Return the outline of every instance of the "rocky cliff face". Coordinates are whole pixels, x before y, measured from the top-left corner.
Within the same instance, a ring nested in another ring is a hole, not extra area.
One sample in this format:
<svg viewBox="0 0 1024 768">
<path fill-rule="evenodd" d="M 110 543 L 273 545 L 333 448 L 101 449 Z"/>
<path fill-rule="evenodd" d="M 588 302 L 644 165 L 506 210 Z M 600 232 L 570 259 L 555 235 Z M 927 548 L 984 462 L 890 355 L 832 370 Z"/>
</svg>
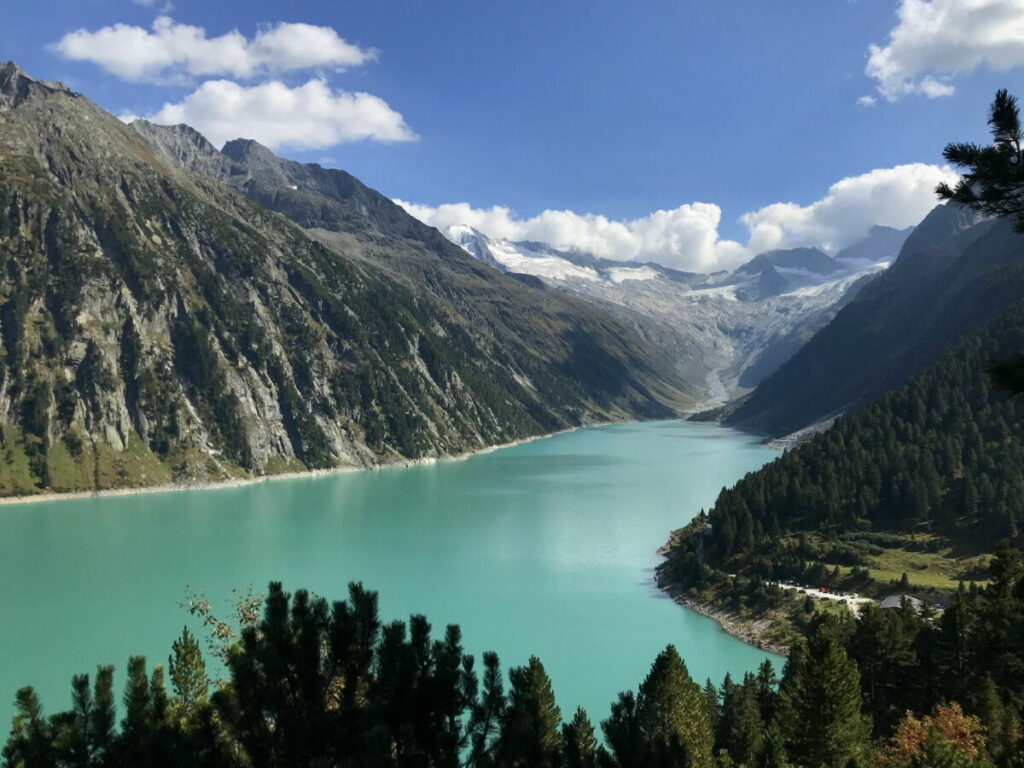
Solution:
<svg viewBox="0 0 1024 768">
<path fill-rule="evenodd" d="M 596 420 L 671 414 L 688 400 L 678 381 L 653 350 L 603 313 L 498 274 L 491 281 L 470 258 L 441 252 L 419 224 L 344 173 L 330 181 L 349 194 L 328 223 L 315 217 L 318 201 L 294 203 L 309 214 L 302 224 L 321 227 L 319 240 L 260 204 L 255 181 L 264 148 L 238 141 L 221 154 L 188 128 L 159 145 L 59 84 L 37 82 L 8 63 L 0 74 L 0 495 L 101 488 L 247 476 L 308 468 L 371 465 L 387 460 L 448 455 Z M 241 195 L 242 175 L 255 187 Z"/>
</svg>

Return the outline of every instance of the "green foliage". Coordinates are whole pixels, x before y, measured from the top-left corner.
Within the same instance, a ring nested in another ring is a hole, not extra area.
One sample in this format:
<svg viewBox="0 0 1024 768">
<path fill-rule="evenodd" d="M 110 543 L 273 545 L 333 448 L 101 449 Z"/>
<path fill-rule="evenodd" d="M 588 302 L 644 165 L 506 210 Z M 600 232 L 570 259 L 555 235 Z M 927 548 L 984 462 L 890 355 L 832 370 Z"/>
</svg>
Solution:
<svg viewBox="0 0 1024 768">
<path fill-rule="evenodd" d="M 563 724 L 548 675 L 537 658 L 510 672 L 507 693 L 496 654 L 484 653 L 481 673 L 462 649 L 459 627 L 451 626 L 437 639 L 423 615 L 385 625 L 379 620 L 377 595 L 352 583 L 347 599 L 331 603 L 301 590 L 290 596 L 276 582 L 239 637 L 224 633 L 218 621 L 208 622 L 217 638 L 227 641 L 227 678 L 217 683 L 212 694 L 197 641 L 186 629 L 173 645 L 169 666 L 170 691 L 165 691 L 162 667 L 148 674 L 143 657 L 129 659 L 119 727 L 111 667 L 99 667 L 93 687 L 85 674 L 72 678 L 71 709 L 47 717 L 31 687 L 18 691 L 12 729 L 3 753 L 6 767 L 158 768 L 174 766 L 269 768 L 330 765 L 393 768 L 534 768 L 827 768 L 871 765 L 878 749 L 881 768 L 941 765 L 1012 768 L 1024 745 L 1020 724 L 1024 668 L 1024 565 L 1019 552 L 1003 547 L 998 552 L 990 587 L 963 594 L 939 621 L 910 609 L 868 612 L 860 620 L 816 617 L 806 641 L 794 646 L 779 682 L 769 661 L 737 684 L 727 675 L 720 688 L 696 686 L 672 645 L 659 654 L 637 692 L 621 692 L 602 724 L 603 746 L 583 709 Z M 904 713 L 937 713 L 921 722 Z"/>
<path fill-rule="evenodd" d="M 957 542 L 961 550 L 989 551 L 999 539 L 1022 542 L 1020 521 L 1024 519 L 1024 425 L 1015 402 L 993 388 L 986 372 L 986 363 L 1024 346 L 1024 304 L 1017 305 L 903 386 L 842 419 L 830 429 L 722 492 L 708 517 L 711 535 L 696 530 L 670 555 L 669 580 L 687 587 L 705 577 L 686 557 L 700 535 L 705 565 L 727 572 L 744 572 L 768 578 L 800 578 L 827 584 L 831 574 L 806 572 L 808 560 L 867 566 L 885 547 L 921 548 L 913 535 L 928 530 Z M 914 586 L 915 575 L 909 572 L 902 588 Z"/>
<path fill-rule="evenodd" d="M 502 721 L 502 733 L 496 749 L 495 765 L 504 768 L 555 768 L 561 765 L 562 738 L 560 733 L 561 715 L 555 700 L 551 683 L 539 659 L 531 656 L 527 666 L 510 669 L 509 676 L 510 688 L 508 705 Z"/>
<path fill-rule="evenodd" d="M 565 768 L 597 768 L 599 752 L 599 746 L 594 728 L 584 708 L 578 708 L 572 720 L 562 726 L 563 762 Z"/>
<path fill-rule="evenodd" d="M 802 766 L 843 766 L 864 756 L 868 748 L 870 731 L 869 721 L 861 713 L 860 675 L 857 665 L 846 653 L 840 635 L 842 628 L 833 622 L 827 621 L 820 624 L 809 639 L 806 651 L 796 653 L 790 658 L 780 691 L 780 724 L 787 742 L 789 754 Z"/>
<path fill-rule="evenodd" d="M 989 110 L 988 122 L 994 143 L 985 147 L 970 143 L 951 143 L 946 146 L 943 153 L 945 159 L 954 165 L 968 170 L 953 188 L 943 181 L 935 191 L 941 199 L 948 200 L 976 209 L 990 216 L 1011 216 L 1017 219 L 1018 230 L 1024 230 L 1024 204 L 1021 199 L 1024 188 L 1024 151 L 1019 106 L 1016 98 L 1005 89 L 998 90 Z"/>
<path fill-rule="evenodd" d="M 209 426 L 218 445 L 222 445 L 226 455 L 243 467 L 252 467 L 252 456 L 246 436 L 239 398 L 230 387 L 218 352 L 210 338 L 209 331 L 193 318 L 179 318 L 172 334 L 174 344 L 176 364 L 191 385 L 193 402 L 196 402 L 205 423 Z"/>
<path fill-rule="evenodd" d="M 173 643 L 172 652 L 168 665 L 169 676 L 173 687 L 178 718 L 186 723 L 195 717 L 198 711 L 204 707 L 208 699 L 209 683 L 206 672 L 206 668 L 201 647 L 186 626 L 180 637 Z"/>
<path fill-rule="evenodd" d="M 638 728 L 644 740 L 658 749 L 671 750 L 680 747 L 684 748 L 690 764 L 700 767 L 711 765 L 713 741 L 710 718 L 702 690 L 691 678 L 685 664 L 673 645 L 669 645 L 656 659 L 647 677 L 639 688 L 636 711 Z"/>
</svg>

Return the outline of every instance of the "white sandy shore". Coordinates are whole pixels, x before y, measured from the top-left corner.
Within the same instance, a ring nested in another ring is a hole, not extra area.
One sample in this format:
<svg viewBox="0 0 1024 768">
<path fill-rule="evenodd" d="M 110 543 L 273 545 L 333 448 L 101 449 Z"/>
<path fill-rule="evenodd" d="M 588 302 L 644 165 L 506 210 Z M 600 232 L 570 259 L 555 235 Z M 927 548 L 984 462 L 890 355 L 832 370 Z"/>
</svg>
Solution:
<svg viewBox="0 0 1024 768">
<path fill-rule="evenodd" d="M 88 491 L 62 492 L 48 492 L 31 495 L 0 497 L 0 506 L 17 504 L 51 502 L 78 499 L 125 496 L 145 494 L 234 488 L 272 481 L 316 477 L 345 473 L 400 468 L 462 460 L 585 428 L 630 423 L 625 421 L 594 423 L 529 437 L 458 454 L 435 457 L 386 461 L 367 467 L 352 466 L 310 470 L 206 482 L 192 481 L 159 485 Z"/>
</svg>

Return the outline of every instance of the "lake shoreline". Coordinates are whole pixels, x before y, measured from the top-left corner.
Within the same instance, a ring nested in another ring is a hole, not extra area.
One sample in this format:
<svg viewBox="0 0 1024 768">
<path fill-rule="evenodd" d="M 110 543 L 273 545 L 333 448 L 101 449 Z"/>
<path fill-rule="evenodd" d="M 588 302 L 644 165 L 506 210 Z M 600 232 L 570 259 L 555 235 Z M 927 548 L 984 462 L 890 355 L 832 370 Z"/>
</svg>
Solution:
<svg viewBox="0 0 1024 768">
<path fill-rule="evenodd" d="M 789 653 L 789 646 L 771 642 L 765 636 L 772 623 L 767 619 L 757 620 L 741 617 L 706 600 L 695 598 L 678 591 L 656 579 L 656 585 L 678 605 L 715 621 L 724 632 L 748 645 L 778 656 L 786 657 Z"/>
<path fill-rule="evenodd" d="M 395 459 L 367 466 L 336 467 L 212 481 L 194 481 L 146 486 L 84 491 L 56 492 L 47 491 L 38 494 L 0 497 L 0 506 L 88 499 L 190 491 L 206 491 L 238 488 L 273 481 L 320 477 L 358 472 L 405 468 L 466 460 L 473 457 L 588 428 L 630 423 L 641 423 L 643 419 L 599 422 L 571 427 L 550 433 L 540 434 L 457 454 L 415 459 Z"/>
</svg>

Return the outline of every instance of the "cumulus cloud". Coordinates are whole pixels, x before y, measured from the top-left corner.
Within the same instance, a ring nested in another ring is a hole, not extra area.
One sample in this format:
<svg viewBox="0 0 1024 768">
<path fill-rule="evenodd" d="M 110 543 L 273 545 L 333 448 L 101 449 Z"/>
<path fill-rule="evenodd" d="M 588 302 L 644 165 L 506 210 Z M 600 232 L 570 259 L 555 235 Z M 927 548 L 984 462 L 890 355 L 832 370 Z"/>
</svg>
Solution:
<svg viewBox="0 0 1024 768">
<path fill-rule="evenodd" d="M 971 71 L 984 64 L 1000 72 L 1024 65 L 1024 0 L 902 0 L 897 15 L 897 25 L 891 30 L 888 43 L 884 46 L 870 45 L 866 74 L 876 80 L 879 93 L 890 102 L 912 93 L 934 98 L 952 95 L 956 91 L 950 81 L 957 74 Z"/>
<path fill-rule="evenodd" d="M 208 37 L 204 28 L 174 22 L 169 16 L 161 15 L 154 21 L 151 29 L 119 23 L 93 31 L 79 29 L 67 34 L 51 46 L 60 55 L 71 60 L 92 62 L 123 79 L 131 81 L 162 81 L 187 75 L 200 76 L 229 75 L 240 78 L 312 68 L 339 70 L 363 64 L 377 56 L 375 51 L 346 42 L 333 28 L 300 23 L 278 23 L 259 30 L 251 40 L 236 30 L 217 37 Z"/>
<path fill-rule="evenodd" d="M 640 219 L 618 222 L 601 215 L 576 213 L 568 210 L 548 210 L 532 218 L 518 219 L 508 207 L 497 206 L 487 209 L 475 209 L 467 203 L 444 204 L 435 208 L 396 200 L 410 214 L 439 229 L 458 224 L 469 225 L 491 237 L 544 242 L 556 248 L 581 250 L 600 257 L 619 260 L 654 260 L 667 266 L 694 271 L 709 271 L 736 266 L 743 261 L 743 248 L 739 243 L 718 239 L 718 229 L 722 211 L 717 205 L 698 202 L 684 205 L 672 210 L 660 210 Z"/>
<path fill-rule="evenodd" d="M 400 114 L 379 97 L 367 93 L 334 91 L 323 80 L 312 80 L 293 89 L 275 80 L 247 88 L 228 80 L 211 80 L 206 82 L 180 102 L 167 104 L 145 118 L 159 124 L 187 123 L 201 132 L 216 146 L 238 137 L 254 139 L 272 148 L 285 147 L 312 149 L 328 147 L 339 143 L 363 140 L 392 141 L 411 141 L 417 138 Z M 122 115 L 123 120 L 133 120 L 137 115 Z"/>
<path fill-rule="evenodd" d="M 918 163 L 877 170 L 835 182 L 821 199 L 810 204 L 776 203 L 739 217 L 749 234 L 746 245 L 719 237 L 722 210 L 717 205 L 699 202 L 686 204 L 672 210 L 660 210 L 641 218 L 619 222 L 600 215 L 549 210 L 531 218 L 517 218 L 508 207 L 474 208 L 465 202 L 432 207 L 395 200 L 413 216 L 440 229 L 455 225 L 469 225 L 491 237 L 544 242 L 561 249 L 574 249 L 617 260 L 655 261 L 669 267 L 698 272 L 731 269 L 765 250 L 811 245 L 833 252 L 864 237 L 874 224 L 902 228 L 917 224 L 937 203 L 933 188 L 941 181 L 954 181 L 957 175 L 948 168 Z"/>
<path fill-rule="evenodd" d="M 941 181 L 954 182 L 959 176 L 948 167 L 916 163 L 884 169 L 877 169 L 861 175 L 845 178 L 832 185 L 825 196 L 804 207 L 793 203 L 777 203 L 743 215 L 740 220 L 750 232 L 748 250 L 755 253 L 776 248 L 800 245 L 814 245 L 829 251 L 835 251 L 863 237 L 874 224 L 902 228 L 918 223 L 937 203 L 934 189 Z"/>
</svg>

